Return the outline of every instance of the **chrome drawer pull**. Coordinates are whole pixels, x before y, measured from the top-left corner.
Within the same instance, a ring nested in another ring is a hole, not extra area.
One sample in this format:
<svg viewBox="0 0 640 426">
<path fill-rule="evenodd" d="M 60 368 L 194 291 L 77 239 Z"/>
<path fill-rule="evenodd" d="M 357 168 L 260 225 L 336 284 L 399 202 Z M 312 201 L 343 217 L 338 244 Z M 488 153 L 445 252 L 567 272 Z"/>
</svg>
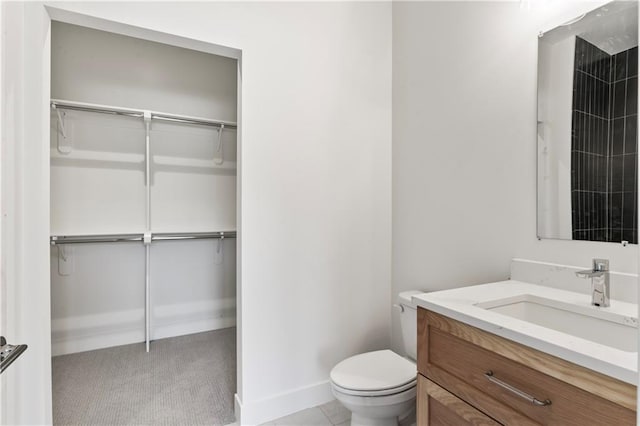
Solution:
<svg viewBox="0 0 640 426">
<path fill-rule="evenodd" d="M 527 400 L 533 404 L 537 406 L 546 406 L 551 405 L 551 401 L 548 399 L 542 401 L 530 395 L 523 391 L 518 389 L 511 385 L 495 377 L 493 371 L 489 370 L 484 374 L 487 379 L 493 383 L 509 391 L 522 398 Z"/>
</svg>

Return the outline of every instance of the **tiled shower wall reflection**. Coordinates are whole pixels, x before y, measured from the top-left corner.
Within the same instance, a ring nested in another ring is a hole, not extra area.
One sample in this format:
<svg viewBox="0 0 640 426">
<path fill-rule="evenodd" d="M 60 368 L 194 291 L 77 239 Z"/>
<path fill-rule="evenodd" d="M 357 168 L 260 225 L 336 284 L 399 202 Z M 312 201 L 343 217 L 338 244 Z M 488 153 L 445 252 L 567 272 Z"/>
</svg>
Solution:
<svg viewBox="0 0 640 426">
<path fill-rule="evenodd" d="M 636 170 L 637 158 L 637 47 L 612 56 L 576 36 L 575 62 L 574 71 L 571 167 L 573 239 L 583 240 L 619 242 L 624 240 L 637 244 Z"/>
</svg>

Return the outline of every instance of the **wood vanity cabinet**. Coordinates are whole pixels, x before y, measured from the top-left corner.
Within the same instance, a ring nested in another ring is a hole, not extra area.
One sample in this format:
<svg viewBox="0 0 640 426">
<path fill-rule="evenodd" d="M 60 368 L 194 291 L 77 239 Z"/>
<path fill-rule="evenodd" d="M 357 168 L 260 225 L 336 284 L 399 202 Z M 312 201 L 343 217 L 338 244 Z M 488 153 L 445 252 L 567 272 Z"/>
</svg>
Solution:
<svg viewBox="0 0 640 426">
<path fill-rule="evenodd" d="M 419 426 L 432 425 L 501 425 L 632 425 L 636 424 L 636 387 L 605 375 L 424 309 L 418 307 L 418 382 L 417 413 Z M 531 396 L 535 401 L 526 399 Z"/>
</svg>

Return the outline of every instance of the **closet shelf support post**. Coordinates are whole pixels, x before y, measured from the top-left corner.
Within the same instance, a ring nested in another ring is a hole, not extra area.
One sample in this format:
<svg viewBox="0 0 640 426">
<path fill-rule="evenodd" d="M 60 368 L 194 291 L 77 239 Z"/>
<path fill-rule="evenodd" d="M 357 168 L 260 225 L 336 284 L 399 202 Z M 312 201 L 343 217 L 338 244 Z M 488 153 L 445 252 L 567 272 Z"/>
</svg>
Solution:
<svg viewBox="0 0 640 426">
<path fill-rule="evenodd" d="M 145 232 L 143 239 L 143 242 L 145 246 L 145 340 L 146 352 L 149 352 L 150 348 L 150 314 L 151 316 L 150 307 L 150 245 L 152 240 L 152 236 L 150 232 Z"/>
<path fill-rule="evenodd" d="M 145 202 L 146 206 L 146 231 L 143 237 L 143 242 L 145 246 L 145 335 L 146 353 L 150 350 L 150 297 L 150 245 L 152 240 L 151 227 L 151 200 L 150 157 L 150 125 L 152 116 L 150 111 L 144 111 L 143 116 L 145 127 L 145 176 L 146 198 Z"/>
</svg>

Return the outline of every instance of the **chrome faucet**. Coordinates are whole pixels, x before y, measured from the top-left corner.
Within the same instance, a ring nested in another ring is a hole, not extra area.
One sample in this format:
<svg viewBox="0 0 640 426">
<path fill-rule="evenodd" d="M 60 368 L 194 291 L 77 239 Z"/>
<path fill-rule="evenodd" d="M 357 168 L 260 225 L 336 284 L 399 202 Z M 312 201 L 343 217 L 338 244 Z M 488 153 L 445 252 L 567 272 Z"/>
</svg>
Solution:
<svg viewBox="0 0 640 426">
<path fill-rule="evenodd" d="M 593 259 L 593 269 L 576 272 L 576 276 L 583 278 L 591 278 L 592 286 L 592 305 L 602 307 L 610 307 L 610 289 L 609 266 L 609 261 L 606 259 Z"/>
</svg>

